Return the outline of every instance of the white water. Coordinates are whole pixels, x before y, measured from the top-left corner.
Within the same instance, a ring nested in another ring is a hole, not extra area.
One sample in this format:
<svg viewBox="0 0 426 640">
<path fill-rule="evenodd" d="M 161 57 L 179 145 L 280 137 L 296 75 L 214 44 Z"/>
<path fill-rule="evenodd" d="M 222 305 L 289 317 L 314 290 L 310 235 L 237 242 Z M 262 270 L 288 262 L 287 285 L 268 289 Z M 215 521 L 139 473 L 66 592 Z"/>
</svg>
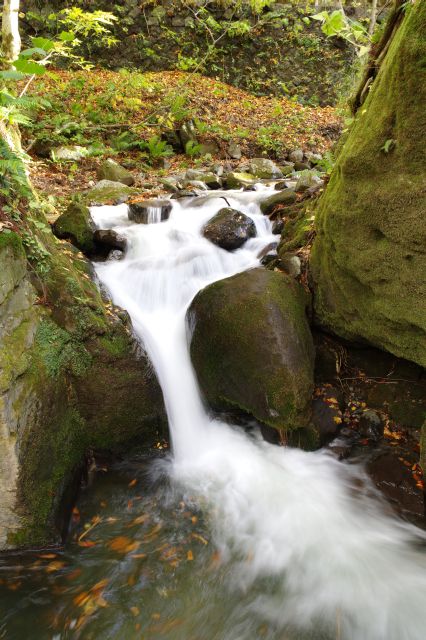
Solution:
<svg viewBox="0 0 426 640">
<path fill-rule="evenodd" d="M 254 218 L 259 237 L 248 241 L 243 248 L 231 254 L 214 246 L 200 235 L 201 227 L 225 204 L 216 196 L 174 204 L 169 221 L 147 225 L 128 223 L 126 206 L 93 208 L 92 215 L 99 228 L 113 228 L 128 237 L 129 249 L 124 259 L 96 265 L 98 275 L 116 303 L 127 310 L 154 366 L 164 393 L 173 446 L 170 476 L 211 513 L 211 527 L 223 561 L 232 563 L 232 580 L 228 588 L 246 593 L 254 587 L 246 628 L 227 631 L 222 640 L 254 640 L 257 617 L 268 620 L 279 629 L 298 628 L 312 633 L 315 640 L 323 637 L 347 640 L 426 640 L 426 573 L 425 534 L 412 526 L 388 516 L 361 469 L 339 463 L 323 452 L 311 453 L 275 447 L 209 417 L 203 405 L 189 355 L 185 312 L 196 293 L 207 284 L 258 265 L 257 254 L 272 240 L 269 221 L 260 214 L 257 203 L 266 195 L 263 191 L 246 193 L 225 192 L 230 204 Z"/>
</svg>

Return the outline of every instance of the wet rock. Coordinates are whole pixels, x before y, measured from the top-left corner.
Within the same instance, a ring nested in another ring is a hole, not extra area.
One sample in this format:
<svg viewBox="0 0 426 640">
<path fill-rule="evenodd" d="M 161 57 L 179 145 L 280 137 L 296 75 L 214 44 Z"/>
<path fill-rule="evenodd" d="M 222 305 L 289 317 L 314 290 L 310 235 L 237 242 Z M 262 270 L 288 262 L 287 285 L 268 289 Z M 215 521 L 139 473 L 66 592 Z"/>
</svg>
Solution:
<svg viewBox="0 0 426 640">
<path fill-rule="evenodd" d="M 127 241 L 126 237 L 110 229 L 105 230 L 101 229 L 97 229 L 94 233 L 93 237 L 96 244 L 109 250 L 114 249 L 118 249 L 122 251 L 125 251 L 127 247 Z"/>
<path fill-rule="evenodd" d="M 98 169 L 97 174 L 98 180 L 107 180 L 124 184 L 128 186 L 131 186 L 136 182 L 131 172 L 126 169 L 118 164 L 118 163 L 111 159 L 107 159 Z"/>
<path fill-rule="evenodd" d="M 229 207 L 227 207 L 220 210 L 207 224 L 203 229 L 203 235 L 210 241 L 224 249 L 231 251 L 237 249 L 243 245 L 248 239 L 256 236 L 256 228 L 253 220 L 244 214 Z"/>
<path fill-rule="evenodd" d="M 278 192 L 265 200 L 261 203 L 260 208 L 263 214 L 270 215 L 274 210 L 276 206 L 281 205 L 290 205 L 295 203 L 297 198 L 296 193 L 290 189 L 286 189 L 286 190 Z"/>
<path fill-rule="evenodd" d="M 92 256 L 96 249 L 94 239 L 95 226 L 91 217 L 89 208 L 82 204 L 76 203 L 72 203 L 65 212 L 53 223 L 53 231 L 56 237 L 70 241 L 75 246 L 88 256 Z"/>
<path fill-rule="evenodd" d="M 257 259 L 261 260 L 267 256 L 274 256 L 275 258 L 276 254 L 277 242 L 272 242 L 262 249 L 257 256 Z"/>
<path fill-rule="evenodd" d="M 359 431 L 362 436 L 370 439 L 374 441 L 380 440 L 383 436 L 384 429 L 384 425 L 382 419 L 378 413 L 372 410 L 364 411 L 359 420 Z"/>
<path fill-rule="evenodd" d="M 130 203 L 129 207 L 128 216 L 129 220 L 138 223 L 147 224 L 161 222 L 168 219 L 172 208 L 172 203 L 168 200 L 161 200 L 153 199 L 143 201 Z"/>
<path fill-rule="evenodd" d="M 124 252 L 118 249 L 113 249 L 108 255 L 108 260 L 121 260 L 124 256 Z"/>
<path fill-rule="evenodd" d="M 337 435 L 342 425 L 343 420 L 341 411 L 337 401 L 333 394 L 333 390 L 329 390 L 323 397 L 315 398 L 312 403 L 312 421 L 319 435 L 321 444 L 325 444 Z"/>
<path fill-rule="evenodd" d="M 176 192 L 172 194 L 171 199 L 190 198 L 196 197 L 198 195 L 196 191 L 194 190 L 185 189 L 181 189 Z"/>
<path fill-rule="evenodd" d="M 275 220 L 272 226 L 272 233 L 275 235 L 280 235 L 282 232 L 284 228 L 284 222 L 282 219 L 279 219 Z"/>
<path fill-rule="evenodd" d="M 214 409 L 222 411 L 244 411 L 262 423 L 279 430 L 283 439 L 298 446 L 311 448 L 317 444 L 317 435 L 310 425 L 311 399 L 313 387 L 313 344 L 305 313 L 306 295 L 302 287 L 288 276 L 259 268 L 213 283 L 198 293 L 189 310 L 189 323 L 194 327 L 191 348 L 191 356 L 204 395 Z"/>
</svg>

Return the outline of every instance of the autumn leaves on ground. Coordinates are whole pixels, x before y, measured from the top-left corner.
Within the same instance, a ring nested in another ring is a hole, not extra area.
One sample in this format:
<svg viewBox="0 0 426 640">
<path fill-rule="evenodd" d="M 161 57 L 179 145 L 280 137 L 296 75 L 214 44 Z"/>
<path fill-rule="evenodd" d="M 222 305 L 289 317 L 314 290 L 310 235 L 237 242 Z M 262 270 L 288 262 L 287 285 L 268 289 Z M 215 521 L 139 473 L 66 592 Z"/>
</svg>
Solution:
<svg viewBox="0 0 426 640">
<path fill-rule="evenodd" d="M 73 72 L 56 70 L 50 72 L 31 89 L 32 96 L 39 101 L 32 121 L 23 131 L 24 144 L 33 158 L 32 174 L 35 185 L 42 193 L 59 197 L 56 205 L 61 206 L 63 198 L 89 186 L 90 181 L 95 179 L 97 167 L 106 156 L 125 161 L 136 177 L 142 173 L 155 184 L 157 179 L 174 170 L 202 164 L 206 158 L 197 147 L 189 147 L 186 154 L 170 152 L 167 163 L 149 157 L 144 146 L 147 141 L 171 138 L 175 129 L 184 121 L 192 120 L 195 124 L 198 141 L 207 145 L 212 160 L 231 160 L 228 147 L 232 143 L 239 146 L 244 157 L 262 155 L 284 161 L 288 153 L 298 148 L 323 153 L 329 150 L 341 131 L 342 121 L 338 111 L 332 107 L 320 108 L 305 107 L 286 98 L 258 97 L 210 78 L 179 72 L 143 73 L 97 70 Z M 79 145 L 88 149 L 88 157 L 76 163 L 55 161 L 51 151 L 62 145 Z"/>
</svg>

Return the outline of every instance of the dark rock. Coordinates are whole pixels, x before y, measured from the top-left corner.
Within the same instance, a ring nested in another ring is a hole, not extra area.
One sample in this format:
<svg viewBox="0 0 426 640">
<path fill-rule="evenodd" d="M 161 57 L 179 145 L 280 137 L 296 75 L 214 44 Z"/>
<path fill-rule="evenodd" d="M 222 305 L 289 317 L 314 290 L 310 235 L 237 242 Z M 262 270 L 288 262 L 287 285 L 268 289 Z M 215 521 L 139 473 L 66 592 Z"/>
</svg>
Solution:
<svg viewBox="0 0 426 640">
<path fill-rule="evenodd" d="M 382 419 L 378 413 L 372 410 L 365 410 L 362 414 L 359 420 L 359 431 L 362 436 L 370 439 L 376 441 L 383 437 L 384 425 Z"/>
<path fill-rule="evenodd" d="M 263 214 L 270 215 L 273 211 L 277 205 L 289 205 L 294 204 L 297 198 L 296 194 L 293 190 L 287 189 L 271 196 L 261 203 L 260 208 Z"/>
<path fill-rule="evenodd" d="M 272 226 L 272 233 L 276 235 L 280 235 L 282 232 L 284 228 L 284 222 L 282 219 L 279 219 L 275 220 Z"/>
<path fill-rule="evenodd" d="M 168 200 L 146 200 L 144 201 L 130 203 L 128 215 L 129 219 L 137 223 L 148 224 L 161 222 L 168 219 L 172 208 L 172 203 Z"/>
<path fill-rule="evenodd" d="M 256 228 L 252 219 L 240 212 L 229 207 L 220 210 L 206 225 L 203 229 L 203 235 L 210 241 L 224 249 L 231 251 L 239 248 L 250 238 L 256 236 Z"/>
<path fill-rule="evenodd" d="M 95 243 L 104 247 L 105 247 L 109 250 L 114 249 L 118 249 L 122 251 L 125 251 L 127 247 L 127 239 L 122 235 L 110 229 L 106 230 L 101 229 L 97 229 L 94 233 L 94 239 Z"/>
<path fill-rule="evenodd" d="M 342 414 L 337 402 L 337 399 L 329 393 L 322 397 L 314 399 L 312 403 L 312 421 L 319 435 L 321 444 L 325 444 L 326 443 L 336 436 L 342 425 Z"/>
<path fill-rule="evenodd" d="M 58 238 L 68 240 L 85 254 L 91 256 L 95 251 L 95 245 L 94 238 L 95 226 L 91 217 L 89 208 L 82 204 L 76 203 L 72 203 L 64 213 L 54 222 L 53 227 L 54 233 Z"/>
<path fill-rule="evenodd" d="M 262 249 L 258 255 L 257 254 L 257 259 L 261 260 L 265 257 L 269 255 L 277 256 L 276 255 L 277 242 L 272 242 Z"/>
<path fill-rule="evenodd" d="M 206 399 L 215 410 L 244 411 L 262 423 L 279 430 L 284 440 L 308 448 L 316 447 L 318 435 L 310 425 L 311 399 L 313 387 L 313 344 L 305 313 L 306 294 L 299 284 L 283 274 L 259 268 L 217 282 L 200 291 L 192 303 L 188 314 L 190 325 L 194 327 L 191 348 L 191 357 Z"/>
</svg>

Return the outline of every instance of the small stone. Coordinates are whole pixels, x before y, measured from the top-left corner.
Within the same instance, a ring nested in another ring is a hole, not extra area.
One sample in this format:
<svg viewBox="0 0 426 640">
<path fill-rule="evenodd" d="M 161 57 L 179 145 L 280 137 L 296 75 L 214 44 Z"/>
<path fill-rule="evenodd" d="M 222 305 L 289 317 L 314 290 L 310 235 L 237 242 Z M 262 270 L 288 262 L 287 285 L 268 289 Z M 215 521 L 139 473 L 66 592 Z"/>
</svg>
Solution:
<svg viewBox="0 0 426 640">
<path fill-rule="evenodd" d="M 383 437 L 384 427 L 383 421 L 378 413 L 372 410 L 366 410 L 361 416 L 359 422 L 359 429 L 362 436 L 376 441 Z"/>
<path fill-rule="evenodd" d="M 272 234 L 276 235 L 280 235 L 282 232 L 284 228 L 284 222 L 282 219 L 279 219 L 275 220 L 272 226 Z"/>
</svg>

